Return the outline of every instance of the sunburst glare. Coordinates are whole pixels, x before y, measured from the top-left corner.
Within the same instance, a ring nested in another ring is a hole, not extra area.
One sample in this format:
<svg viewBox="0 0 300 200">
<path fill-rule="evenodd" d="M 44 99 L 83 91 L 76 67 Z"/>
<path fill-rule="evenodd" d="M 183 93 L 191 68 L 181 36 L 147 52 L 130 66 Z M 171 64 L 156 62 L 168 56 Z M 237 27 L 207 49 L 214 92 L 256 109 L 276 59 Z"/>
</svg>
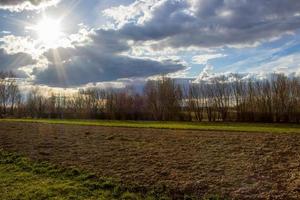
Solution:
<svg viewBox="0 0 300 200">
<path fill-rule="evenodd" d="M 48 17 L 45 17 L 40 21 L 34 26 L 33 25 L 33 30 L 36 31 L 39 40 L 47 46 L 52 46 L 60 40 L 63 35 L 63 33 L 61 30 L 60 20 L 58 20 L 52 19 Z"/>
</svg>

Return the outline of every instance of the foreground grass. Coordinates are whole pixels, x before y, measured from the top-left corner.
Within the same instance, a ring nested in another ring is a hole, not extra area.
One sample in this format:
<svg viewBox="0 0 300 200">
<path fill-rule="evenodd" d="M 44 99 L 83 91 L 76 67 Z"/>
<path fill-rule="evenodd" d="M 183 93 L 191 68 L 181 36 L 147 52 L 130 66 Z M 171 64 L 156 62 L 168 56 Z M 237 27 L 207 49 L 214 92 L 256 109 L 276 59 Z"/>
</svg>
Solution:
<svg viewBox="0 0 300 200">
<path fill-rule="evenodd" d="M 258 132 L 281 133 L 300 133 L 300 124 L 281 124 L 269 123 L 271 124 L 263 123 L 245 123 L 227 122 L 229 123 L 217 122 L 212 123 L 210 122 L 203 122 L 199 123 L 195 122 L 166 122 L 144 121 L 127 121 L 105 120 L 70 120 L 48 119 L 0 119 L 0 122 L 19 122 L 42 123 L 55 124 L 78 125 L 96 126 L 119 127 L 144 128 L 172 129 L 195 130 L 220 131 L 229 131 L 252 132 Z"/>
<path fill-rule="evenodd" d="M 0 199 L 3 200 L 9 199 L 28 200 L 51 199 L 125 199 L 131 200 L 146 199 L 166 199 L 161 193 L 159 198 L 155 193 L 145 195 L 137 192 L 130 192 L 130 189 L 121 186 L 108 179 L 106 180 L 101 180 L 90 174 L 74 169 L 63 169 L 44 162 L 34 162 L 15 154 L 6 152 L 0 149 Z"/>
<path fill-rule="evenodd" d="M 42 161 L 38 162 L 30 160 L 22 156 L 12 153 L 0 149 L 0 200 L 39 200 L 54 199 L 65 200 L 69 199 L 80 200 L 141 200 L 141 199 L 150 200 L 166 200 L 171 199 L 170 194 L 165 187 L 152 188 L 151 190 L 137 186 L 125 186 L 117 183 L 109 179 L 98 179 L 95 175 L 75 169 L 68 168 L 68 169 L 59 167 Z M 204 200 L 226 200 L 217 196 L 214 195 L 202 198 Z M 180 199 L 191 200 L 199 198 L 187 195 L 183 195 Z"/>
</svg>

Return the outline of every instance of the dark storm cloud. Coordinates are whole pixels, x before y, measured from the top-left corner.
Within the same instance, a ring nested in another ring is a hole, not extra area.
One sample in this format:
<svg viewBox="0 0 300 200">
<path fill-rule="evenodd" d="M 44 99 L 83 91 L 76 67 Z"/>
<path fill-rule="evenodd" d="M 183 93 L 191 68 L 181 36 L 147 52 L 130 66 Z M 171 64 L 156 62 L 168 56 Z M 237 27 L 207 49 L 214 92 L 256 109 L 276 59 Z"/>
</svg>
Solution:
<svg viewBox="0 0 300 200">
<path fill-rule="evenodd" d="M 6 53 L 5 50 L 1 49 L 0 50 L 0 71 L 4 71 L 5 72 L 11 71 L 15 73 L 18 77 L 22 77 L 26 76 L 22 72 L 18 70 L 19 68 L 27 65 L 31 65 L 37 62 L 31 58 L 31 56 L 25 53 L 19 53 L 13 54 L 11 55 Z"/>
<path fill-rule="evenodd" d="M 84 85 L 84 84 L 91 83 L 107 81 L 114 81 L 122 78 L 126 78 L 147 77 L 153 75 L 168 73 L 176 71 L 183 69 L 183 66 L 179 64 L 175 64 L 171 62 L 159 62 L 150 60 L 140 59 L 136 59 L 123 56 L 99 56 L 91 54 L 86 54 L 78 57 L 74 57 L 69 61 L 65 63 L 61 66 L 52 64 L 45 70 L 37 73 L 36 83 L 43 84 L 50 86 L 63 87 L 68 87 Z"/>
<path fill-rule="evenodd" d="M 78 46 L 74 48 L 59 48 L 48 51 L 45 55 L 51 63 L 45 70 L 35 72 L 36 77 L 35 82 L 39 84 L 44 84 L 49 86 L 64 87 L 70 87 L 83 85 L 88 83 L 92 83 L 106 81 L 114 81 L 123 78 L 129 78 L 146 77 L 154 75 L 170 73 L 185 69 L 185 66 L 171 61 L 164 61 L 160 62 L 148 59 L 140 59 L 118 54 L 129 49 L 129 47 L 125 41 L 119 38 L 111 31 L 99 30 L 91 36 L 92 40 L 91 44 L 84 46 Z"/>
<path fill-rule="evenodd" d="M 119 30 L 122 35 L 134 40 L 160 40 L 165 39 L 162 45 L 175 47 L 188 46 L 215 47 L 229 45 L 235 45 L 252 44 L 263 41 L 272 39 L 296 30 L 300 28 L 300 0 L 203 0 L 195 0 L 191 1 L 177 0 L 165 0 L 159 2 L 151 8 L 151 17 L 141 24 L 130 22 L 123 25 Z"/>
</svg>

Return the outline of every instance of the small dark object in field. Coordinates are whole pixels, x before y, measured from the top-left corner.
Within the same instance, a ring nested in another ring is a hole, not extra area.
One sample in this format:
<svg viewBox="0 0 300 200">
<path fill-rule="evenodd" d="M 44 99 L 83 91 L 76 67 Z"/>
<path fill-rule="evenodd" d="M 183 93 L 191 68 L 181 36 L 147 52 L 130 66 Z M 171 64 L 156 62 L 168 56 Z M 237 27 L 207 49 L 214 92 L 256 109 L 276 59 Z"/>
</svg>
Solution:
<svg viewBox="0 0 300 200">
<path fill-rule="evenodd" d="M 160 173 L 161 176 L 168 176 L 170 173 L 168 171 L 164 170 L 163 169 Z"/>
<path fill-rule="evenodd" d="M 91 134 L 88 130 L 87 132 L 86 130 L 85 135 L 90 135 Z"/>
<path fill-rule="evenodd" d="M 113 140 L 115 138 L 113 134 L 112 136 L 110 136 L 106 137 L 106 140 Z"/>
<path fill-rule="evenodd" d="M 48 152 L 39 152 L 39 154 L 45 156 L 49 156 L 51 154 Z"/>
</svg>

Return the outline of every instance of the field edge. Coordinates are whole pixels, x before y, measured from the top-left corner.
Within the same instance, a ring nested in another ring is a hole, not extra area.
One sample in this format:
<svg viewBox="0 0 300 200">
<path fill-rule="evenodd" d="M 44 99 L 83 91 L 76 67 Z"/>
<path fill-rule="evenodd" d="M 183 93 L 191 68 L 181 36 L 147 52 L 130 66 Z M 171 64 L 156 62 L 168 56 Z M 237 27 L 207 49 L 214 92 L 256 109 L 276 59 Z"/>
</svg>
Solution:
<svg viewBox="0 0 300 200">
<path fill-rule="evenodd" d="M 130 128 L 144 128 L 161 129 L 184 130 L 210 131 L 238 132 L 249 132 L 272 133 L 300 133 L 300 124 L 289 124 L 267 123 L 251 123 L 229 122 L 183 122 L 161 121 L 128 121 L 106 120 L 82 120 L 74 119 L 70 120 L 66 119 L 17 119 L 13 118 L 11 119 L 0 119 L 0 122 L 8 122 L 31 123 L 35 123 L 58 124 L 70 125 L 91 126 L 119 127 Z"/>
</svg>

